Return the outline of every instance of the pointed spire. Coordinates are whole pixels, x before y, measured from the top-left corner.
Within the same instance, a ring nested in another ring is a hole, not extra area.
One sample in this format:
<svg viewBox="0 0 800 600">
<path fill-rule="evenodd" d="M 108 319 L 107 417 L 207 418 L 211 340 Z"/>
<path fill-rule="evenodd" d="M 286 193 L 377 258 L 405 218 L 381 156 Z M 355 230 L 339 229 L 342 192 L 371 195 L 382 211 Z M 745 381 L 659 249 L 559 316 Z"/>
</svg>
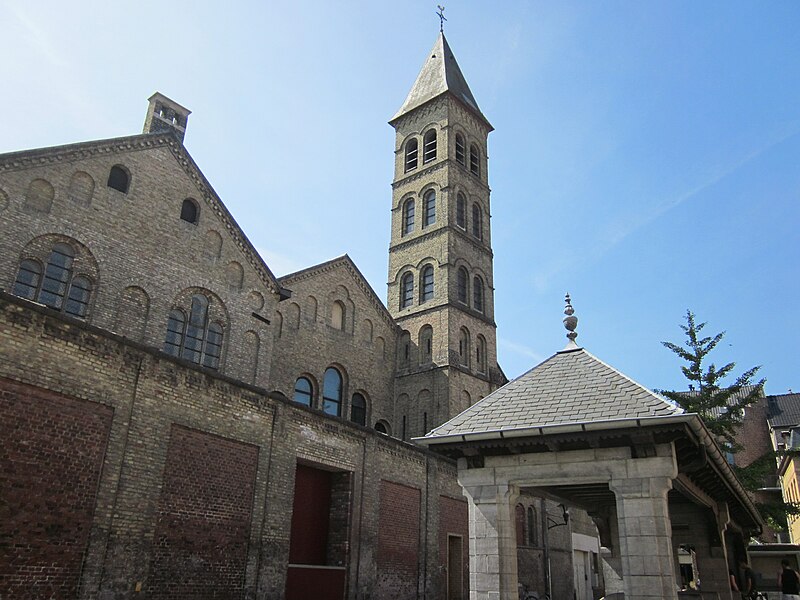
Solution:
<svg viewBox="0 0 800 600">
<path fill-rule="evenodd" d="M 390 119 L 390 124 L 402 116 L 441 95 L 448 92 L 460 101 L 492 130 L 492 126 L 481 112 L 473 95 L 442 32 L 440 32 L 434 45 L 413 86 L 400 110 Z"/>
<path fill-rule="evenodd" d="M 571 304 L 571 299 L 568 292 L 565 297 L 565 304 L 564 314 L 567 315 L 563 320 L 564 325 L 568 332 L 566 336 L 569 340 L 568 344 L 564 349 L 564 351 L 571 350 L 579 348 L 575 341 L 578 335 L 576 331 L 578 322 L 578 318 L 574 316 L 574 309 Z"/>
</svg>

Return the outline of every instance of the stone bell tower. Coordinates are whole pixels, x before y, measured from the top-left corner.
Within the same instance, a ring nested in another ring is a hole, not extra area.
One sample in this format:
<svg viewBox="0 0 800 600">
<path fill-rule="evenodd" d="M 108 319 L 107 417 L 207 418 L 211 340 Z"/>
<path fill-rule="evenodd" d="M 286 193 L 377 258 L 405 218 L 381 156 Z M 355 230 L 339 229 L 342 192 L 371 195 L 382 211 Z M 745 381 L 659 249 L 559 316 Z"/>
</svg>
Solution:
<svg viewBox="0 0 800 600">
<path fill-rule="evenodd" d="M 421 435 L 478 401 L 506 380 L 497 364 L 490 216 L 490 190 L 488 185 L 487 138 L 493 128 L 479 109 L 444 35 L 440 33 L 402 107 L 390 121 L 396 132 L 388 286 L 388 308 L 402 329 L 397 356 L 395 435 L 407 439 Z"/>
</svg>

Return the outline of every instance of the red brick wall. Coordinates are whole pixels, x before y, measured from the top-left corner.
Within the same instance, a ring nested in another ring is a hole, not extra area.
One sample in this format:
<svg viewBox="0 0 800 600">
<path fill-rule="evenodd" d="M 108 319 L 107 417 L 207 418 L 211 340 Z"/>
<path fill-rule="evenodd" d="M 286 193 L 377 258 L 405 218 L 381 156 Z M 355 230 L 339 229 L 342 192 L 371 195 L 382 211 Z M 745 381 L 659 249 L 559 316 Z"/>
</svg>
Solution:
<svg viewBox="0 0 800 600">
<path fill-rule="evenodd" d="M 209 434 L 172 425 L 154 539 L 153 559 L 147 589 L 149 598 L 159 599 L 242 598 L 244 593 L 245 571 L 258 453 L 258 447 Z"/>
<path fill-rule="evenodd" d="M 98 483 L 103 464 L 113 412 L 108 406 L 71 398 L 6 379 L 0 380 L 0 598 L 46 598 L 55 600 L 77 597 L 82 563 L 90 532 Z"/>
<path fill-rule="evenodd" d="M 417 598 L 420 522 L 420 490 L 388 481 L 382 480 L 380 484 L 380 498 L 377 567 L 377 583 L 375 597 L 388 600 L 408 600 Z"/>
<path fill-rule="evenodd" d="M 463 564 L 462 569 L 463 576 L 462 583 L 462 597 L 467 597 L 467 593 L 469 578 L 469 538 L 468 505 L 465 500 L 459 500 L 444 496 L 439 496 L 439 549 L 440 565 L 446 568 L 448 560 L 448 535 L 458 535 L 462 537 Z M 443 585 L 442 589 L 446 589 L 446 572 L 442 569 Z M 460 597 L 454 593 L 454 597 Z"/>
</svg>

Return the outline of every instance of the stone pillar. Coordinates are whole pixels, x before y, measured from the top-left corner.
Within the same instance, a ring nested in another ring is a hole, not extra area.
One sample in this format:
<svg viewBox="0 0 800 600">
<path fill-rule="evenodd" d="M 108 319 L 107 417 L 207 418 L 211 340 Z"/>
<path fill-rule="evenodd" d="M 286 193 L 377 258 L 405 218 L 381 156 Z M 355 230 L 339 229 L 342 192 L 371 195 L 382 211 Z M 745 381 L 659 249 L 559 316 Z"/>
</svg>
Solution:
<svg viewBox="0 0 800 600">
<path fill-rule="evenodd" d="M 470 585 L 470 600 L 518 600 L 517 554 L 513 507 L 520 493 L 515 486 L 501 484 L 499 485 L 487 485 L 465 486 L 464 493 L 468 500 L 469 515 Z"/>
<path fill-rule="evenodd" d="M 654 599 L 677 599 L 677 591 L 667 494 L 672 486 L 671 477 L 636 477 L 612 479 L 609 486 L 616 496 L 620 552 L 625 597 L 639 600 Z"/>
<path fill-rule="evenodd" d="M 716 512 L 708 509 L 704 512 L 708 521 L 705 528 L 697 532 L 698 537 L 706 534 L 709 538 L 703 552 L 697 552 L 696 560 L 700 578 L 700 591 L 705 592 L 717 592 L 720 600 L 732 600 L 733 596 L 730 589 L 729 568 L 724 540 L 725 531 L 730 520 L 727 503 L 719 503 Z"/>
</svg>

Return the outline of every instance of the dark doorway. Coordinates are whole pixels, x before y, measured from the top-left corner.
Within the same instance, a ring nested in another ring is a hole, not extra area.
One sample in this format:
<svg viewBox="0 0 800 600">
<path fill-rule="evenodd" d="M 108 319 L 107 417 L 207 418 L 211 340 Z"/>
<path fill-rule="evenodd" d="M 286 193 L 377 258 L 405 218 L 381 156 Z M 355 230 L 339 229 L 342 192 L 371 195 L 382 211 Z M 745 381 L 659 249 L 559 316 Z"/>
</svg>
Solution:
<svg viewBox="0 0 800 600">
<path fill-rule="evenodd" d="M 448 552 L 447 563 L 448 567 L 447 586 L 447 600 L 463 600 L 463 541 L 462 536 L 448 535 Z"/>
<path fill-rule="evenodd" d="M 351 487 L 350 472 L 333 472 L 298 464 L 296 470 L 286 591 L 285 600 L 304 600 L 311 597 L 317 600 L 341 600 L 345 597 L 346 567 L 348 540 Z"/>
</svg>

